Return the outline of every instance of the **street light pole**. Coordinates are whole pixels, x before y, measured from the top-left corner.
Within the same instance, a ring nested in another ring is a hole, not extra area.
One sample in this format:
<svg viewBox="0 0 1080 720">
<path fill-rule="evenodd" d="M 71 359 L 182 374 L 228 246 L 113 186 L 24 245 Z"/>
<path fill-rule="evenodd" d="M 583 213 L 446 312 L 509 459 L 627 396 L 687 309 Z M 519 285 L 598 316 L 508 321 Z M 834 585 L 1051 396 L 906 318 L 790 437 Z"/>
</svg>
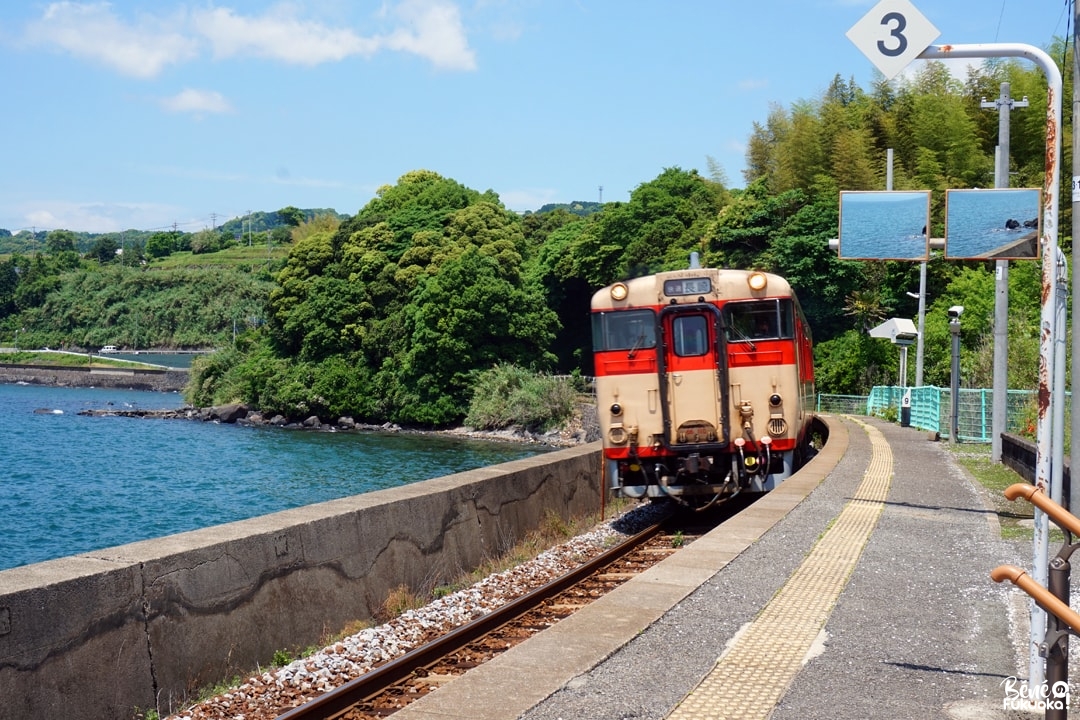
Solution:
<svg viewBox="0 0 1080 720">
<path fill-rule="evenodd" d="M 960 341 L 960 317 L 964 310 L 963 306 L 953 306 L 948 311 L 949 319 L 949 327 L 952 340 L 951 393 L 950 441 L 954 443 L 958 443 L 959 429 L 958 415 L 959 411 Z"/>
<path fill-rule="evenodd" d="M 927 272 L 927 261 L 923 260 L 920 264 L 920 278 L 918 300 L 918 310 L 917 314 L 918 320 L 918 331 L 916 355 L 915 387 L 923 387 L 924 351 Z M 931 230 L 927 228 L 927 234 Z"/>
</svg>

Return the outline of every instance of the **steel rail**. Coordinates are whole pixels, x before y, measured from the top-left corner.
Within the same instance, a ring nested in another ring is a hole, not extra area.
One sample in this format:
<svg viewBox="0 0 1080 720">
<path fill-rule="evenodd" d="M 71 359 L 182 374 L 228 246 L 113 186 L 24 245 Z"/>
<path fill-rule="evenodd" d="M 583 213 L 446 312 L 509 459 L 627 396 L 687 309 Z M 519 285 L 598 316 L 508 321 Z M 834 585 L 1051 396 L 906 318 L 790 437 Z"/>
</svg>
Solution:
<svg viewBox="0 0 1080 720">
<path fill-rule="evenodd" d="M 663 525 L 663 520 L 632 536 L 623 542 L 564 575 L 450 632 L 360 676 L 318 697 L 277 716 L 277 720 L 304 720 L 333 718 L 412 675 L 417 669 L 425 667 L 510 622 L 546 600 L 573 586 L 605 566 L 627 554 L 657 534 Z"/>
</svg>

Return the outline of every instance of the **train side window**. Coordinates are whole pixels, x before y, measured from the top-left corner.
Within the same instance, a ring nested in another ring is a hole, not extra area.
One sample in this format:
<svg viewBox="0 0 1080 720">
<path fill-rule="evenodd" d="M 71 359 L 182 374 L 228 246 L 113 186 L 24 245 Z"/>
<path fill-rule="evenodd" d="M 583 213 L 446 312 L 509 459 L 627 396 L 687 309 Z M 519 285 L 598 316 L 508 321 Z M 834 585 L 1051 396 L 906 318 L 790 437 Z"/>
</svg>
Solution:
<svg viewBox="0 0 1080 720">
<path fill-rule="evenodd" d="M 730 302 L 724 306 L 724 314 L 726 333 L 729 341 L 750 341 L 760 339 L 789 339 L 794 337 L 794 306 L 790 300 L 769 300 L 765 301 Z"/>
<path fill-rule="evenodd" d="M 673 341 L 676 355 L 683 357 L 701 356 L 708 352 L 708 333 L 706 316 L 701 315 L 683 315 L 674 318 L 672 326 Z"/>
<path fill-rule="evenodd" d="M 656 344 L 655 315 L 652 310 L 626 310 L 620 311 L 594 313 L 592 317 L 593 345 L 595 351 L 634 350 L 653 348 Z"/>
<path fill-rule="evenodd" d="M 763 313 L 755 313 L 752 318 L 753 326 L 753 333 L 752 337 L 756 339 L 765 339 L 777 337 L 776 320 L 775 312 L 765 312 Z"/>
</svg>

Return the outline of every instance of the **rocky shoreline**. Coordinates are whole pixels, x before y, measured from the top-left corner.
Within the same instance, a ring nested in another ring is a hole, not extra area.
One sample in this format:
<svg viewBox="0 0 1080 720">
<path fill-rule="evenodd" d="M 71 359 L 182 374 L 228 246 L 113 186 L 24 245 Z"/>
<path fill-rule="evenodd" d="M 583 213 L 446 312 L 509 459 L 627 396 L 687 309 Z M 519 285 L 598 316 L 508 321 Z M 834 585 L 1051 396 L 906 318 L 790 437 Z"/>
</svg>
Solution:
<svg viewBox="0 0 1080 720">
<path fill-rule="evenodd" d="M 373 424 L 358 422 L 349 416 L 330 421 L 312 415 L 301 421 L 291 420 L 279 415 L 269 415 L 252 409 L 240 402 L 216 407 L 199 408 L 188 406 L 177 409 L 157 410 L 125 410 L 114 408 L 82 410 L 79 415 L 191 420 L 252 426 L 325 432 L 395 432 L 425 434 L 438 434 L 479 439 L 542 444 L 564 447 L 597 441 L 600 437 L 595 405 L 580 402 L 569 421 L 562 428 L 540 433 L 517 427 L 495 430 L 482 430 L 466 427 L 437 430 L 409 428 L 393 423 Z M 93 370 L 46 366 L 30 366 L 0 365 L 0 383 L 39 385 L 57 387 L 100 387 L 165 392 L 181 392 L 187 384 L 189 373 L 185 370 Z M 47 408 L 37 412 L 50 412 Z"/>
<path fill-rule="evenodd" d="M 290 420 L 279 414 L 269 415 L 250 408 L 241 402 L 226 405 L 204 408 L 188 407 L 160 410 L 104 408 L 79 411 L 80 415 L 100 417 L 123 417 L 203 421 L 254 427 L 271 427 L 289 430 L 301 430 L 323 432 L 395 432 L 425 434 L 439 434 L 480 439 L 543 444 L 557 446 L 572 446 L 595 441 L 600 438 L 594 405 L 582 403 L 576 407 L 572 418 L 564 427 L 543 433 L 538 433 L 517 427 L 492 431 L 461 427 L 445 430 L 427 430 L 407 428 L 394 423 L 373 424 L 358 422 L 344 415 L 331 423 L 313 415 L 301 421 Z"/>
</svg>

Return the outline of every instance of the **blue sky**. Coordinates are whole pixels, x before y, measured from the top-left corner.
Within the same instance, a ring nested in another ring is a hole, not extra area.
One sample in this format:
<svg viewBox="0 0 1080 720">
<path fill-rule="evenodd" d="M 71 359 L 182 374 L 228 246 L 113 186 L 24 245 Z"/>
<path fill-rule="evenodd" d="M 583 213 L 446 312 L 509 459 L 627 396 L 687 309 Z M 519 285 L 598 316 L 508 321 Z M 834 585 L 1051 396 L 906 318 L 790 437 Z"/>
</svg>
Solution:
<svg viewBox="0 0 1080 720">
<path fill-rule="evenodd" d="M 754 121 L 765 122 L 770 107 L 818 97 L 837 73 L 868 88 L 874 66 L 844 35 L 875 4 L 874 0 L 673 0 L 669 2 L 632 0 L 314 0 L 290 2 L 15 2 L 0 4 L 2 171 L 0 175 L 0 228 L 102 232 L 172 227 L 192 232 L 249 212 L 284 207 L 327 207 L 353 215 L 383 186 L 411 170 L 430 169 L 479 191 L 493 189 L 511 210 L 534 210 L 549 202 L 628 200 L 631 191 L 671 166 L 709 174 L 708 157 L 720 163 L 732 187 L 742 187 L 745 149 Z M 1066 0 L 911 0 L 942 33 L 935 43 L 1025 43 L 1045 49 L 1054 37 L 1071 34 Z"/>
</svg>

